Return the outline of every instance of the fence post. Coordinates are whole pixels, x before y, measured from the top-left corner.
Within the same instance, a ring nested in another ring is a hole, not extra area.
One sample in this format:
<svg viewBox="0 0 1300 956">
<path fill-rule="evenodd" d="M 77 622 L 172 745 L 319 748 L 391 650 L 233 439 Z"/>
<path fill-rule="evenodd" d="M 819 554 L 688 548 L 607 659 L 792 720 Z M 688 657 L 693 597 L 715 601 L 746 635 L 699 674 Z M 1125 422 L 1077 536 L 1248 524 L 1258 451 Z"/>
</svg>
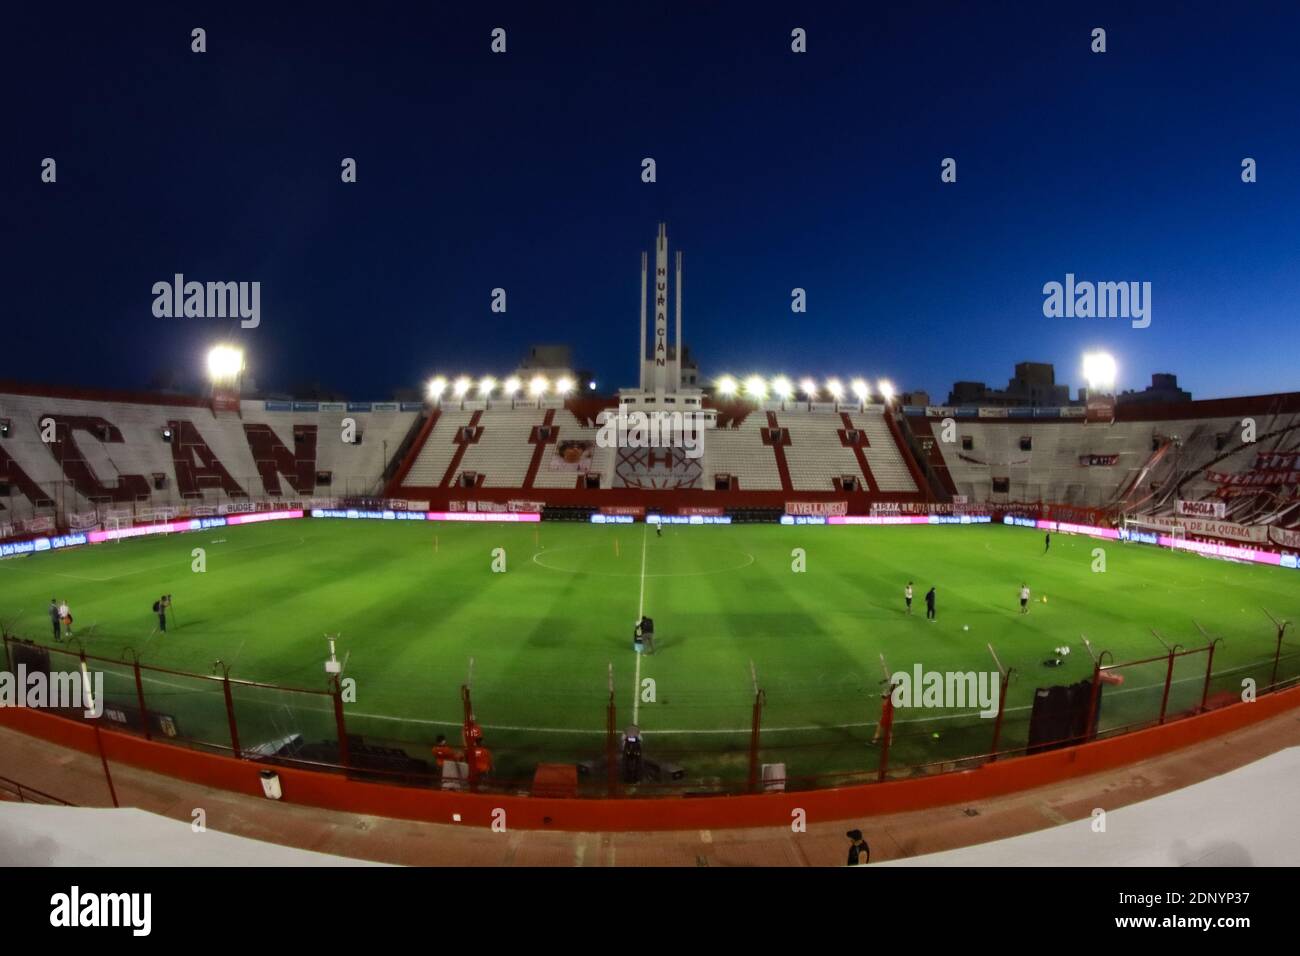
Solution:
<svg viewBox="0 0 1300 956">
<path fill-rule="evenodd" d="M 997 665 L 1002 681 L 1000 691 L 998 712 L 996 716 L 990 754 L 990 762 L 994 762 L 997 758 L 1005 710 L 1006 699 L 1011 675 L 1014 669 L 1005 669 L 998 658 L 990 642 L 987 646 Z"/>
<path fill-rule="evenodd" d="M 222 679 L 224 696 L 226 707 L 233 754 L 236 759 L 242 759 L 242 754 L 239 739 L 236 719 L 229 677 L 229 667 L 219 661 L 223 670 L 223 675 Z"/>
<path fill-rule="evenodd" d="M 763 689 L 757 689 L 755 693 L 752 715 L 749 763 L 748 792 L 752 793 L 757 792 L 759 780 L 759 763 L 761 718 L 765 695 Z"/>
<path fill-rule="evenodd" d="M 342 698 L 341 683 L 337 675 L 331 675 L 331 694 L 333 702 L 337 733 L 339 740 L 339 756 L 341 764 L 345 771 L 350 768 L 350 754 Z"/>
<path fill-rule="evenodd" d="M 468 772 L 468 778 L 471 792 L 476 792 L 478 783 L 478 772 L 474 751 L 478 744 L 474 733 L 477 728 L 474 718 L 469 685 L 462 685 L 461 690 L 464 714 L 463 735 Z"/>
<path fill-rule="evenodd" d="M 1083 730 L 1083 734 L 1078 738 L 1080 742 L 1086 741 L 1094 736 L 1094 729 L 1100 693 L 1102 665 L 1099 658 L 1095 664 L 1093 682 L 1090 697 L 1087 720 Z"/>
<path fill-rule="evenodd" d="M 143 687 L 141 670 L 137 656 L 132 649 L 133 668 L 139 706 L 144 733 L 147 741 L 152 739 L 150 716 L 147 707 Z"/>
<path fill-rule="evenodd" d="M 1167 704 L 1171 687 L 1172 675 L 1175 657 L 1173 649 L 1169 648 L 1166 677 L 1164 684 L 1162 699 L 1158 723 L 1162 725 L 1165 721 L 1167 710 Z"/>
<path fill-rule="evenodd" d="M 1269 614 L 1274 623 L 1277 628 L 1277 636 L 1274 661 L 1269 686 L 1270 689 L 1275 687 L 1277 682 L 1277 675 L 1280 659 L 1280 654 L 1286 628 L 1291 622 L 1289 621 L 1278 621 Z"/>
<path fill-rule="evenodd" d="M 1204 711 L 1206 707 L 1212 672 L 1214 654 L 1216 645 L 1220 642 L 1221 638 L 1214 638 L 1210 643 L 1209 648 L 1207 665 L 1200 710 Z"/>
<path fill-rule="evenodd" d="M 879 732 L 883 735 L 883 740 L 878 770 L 878 780 L 883 782 L 886 778 L 892 739 L 893 706 L 892 693 L 895 686 L 891 683 L 887 687 L 882 704 L 880 721 L 878 727 Z"/>
<path fill-rule="evenodd" d="M 612 668 L 612 663 L 610 663 L 608 680 L 609 688 L 607 708 L 606 735 L 607 789 L 608 795 L 612 797 L 618 794 L 618 773 L 616 724 L 616 710 Z"/>
</svg>

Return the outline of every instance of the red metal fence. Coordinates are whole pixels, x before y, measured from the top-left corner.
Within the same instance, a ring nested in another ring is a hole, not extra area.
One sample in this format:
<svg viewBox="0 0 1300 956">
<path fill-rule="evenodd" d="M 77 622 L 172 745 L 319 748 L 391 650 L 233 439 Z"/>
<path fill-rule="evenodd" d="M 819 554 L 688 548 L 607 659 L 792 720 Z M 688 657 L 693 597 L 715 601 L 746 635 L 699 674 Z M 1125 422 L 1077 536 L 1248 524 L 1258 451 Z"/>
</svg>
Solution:
<svg viewBox="0 0 1300 956">
<path fill-rule="evenodd" d="M 1287 624 L 1277 621 L 1275 635 L 1233 638 L 1235 655 L 1228 659 L 1222 639 L 1203 634 L 1203 642 L 1189 648 L 1160 639 L 1164 654 L 1120 663 L 1083 640 L 1092 657 L 1091 676 L 1052 685 L 1041 660 L 1003 662 L 994 653 L 997 706 L 983 716 L 968 707 L 895 702 L 901 679 L 884 668 L 884 679 L 867 687 L 848 679 L 804 685 L 760 681 L 756 673 L 719 686 L 705 698 L 672 701 L 681 730 L 640 729 L 635 708 L 617 704 L 612 665 L 606 686 L 564 697 L 562 707 L 538 697 L 547 719 L 520 720 L 530 704 L 509 681 L 437 682 L 413 710 L 438 709 L 445 720 L 431 720 L 414 713 L 375 713 L 360 709 L 349 698 L 347 682 L 332 676 L 321 689 L 299 688 L 236 678 L 220 661 L 208 675 L 144 664 L 129 650 L 123 660 L 97 656 L 78 646 L 49 646 L 3 634 L 5 664 L 10 674 L 79 674 L 88 677 L 100 717 L 87 716 L 84 706 L 53 708 L 66 717 L 183 746 L 265 764 L 292 766 L 413 786 L 580 796 L 643 796 L 809 789 L 968 769 L 987 762 L 1140 729 L 1281 689 L 1300 681 L 1300 646 L 1287 641 Z M 1026 681 L 1036 675 L 1032 702 L 1007 708 L 1009 687 Z M 810 700 L 817 702 L 817 719 L 808 719 Z M 507 708 L 510 722 L 493 716 Z M 434 751 L 439 734 L 448 740 Z"/>
</svg>

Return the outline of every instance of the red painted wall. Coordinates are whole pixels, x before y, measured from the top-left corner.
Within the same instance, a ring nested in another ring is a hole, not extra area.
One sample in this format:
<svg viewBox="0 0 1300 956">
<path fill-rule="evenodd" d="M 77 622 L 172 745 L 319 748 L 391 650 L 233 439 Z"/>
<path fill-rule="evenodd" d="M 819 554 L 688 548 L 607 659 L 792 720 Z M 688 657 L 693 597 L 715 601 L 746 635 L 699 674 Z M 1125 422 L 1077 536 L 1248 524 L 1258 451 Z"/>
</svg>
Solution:
<svg viewBox="0 0 1300 956">
<path fill-rule="evenodd" d="M 802 808 L 812 822 L 864 817 L 984 799 L 1108 770 L 1203 741 L 1300 707 L 1300 686 L 1265 696 L 1253 703 L 1241 703 L 1144 730 L 1059 751 L 998 761 L 973 770 L 852 787 L 748 796 L 623 799 L 551 799 L 492 794 L 470 794 L 352 781 L 341 775 L 277 767 L 286 802 L 381 816 L 447 823 L 458 813 L 464 826 L 489 826 L 494 809 L 504 809 L 509 828 L 581 831 L 625 831 L 787 826 L 794 808 Z M 107 759 L 206 786 L 257 796 L 262 794 L 259 772 L 266 765 L 198 752 L 105 729 L 99 734 Z M 26 708 L 2 708 L 0 725 L 82 752 L 97 753 L 94 726 Z"/>
</svg>

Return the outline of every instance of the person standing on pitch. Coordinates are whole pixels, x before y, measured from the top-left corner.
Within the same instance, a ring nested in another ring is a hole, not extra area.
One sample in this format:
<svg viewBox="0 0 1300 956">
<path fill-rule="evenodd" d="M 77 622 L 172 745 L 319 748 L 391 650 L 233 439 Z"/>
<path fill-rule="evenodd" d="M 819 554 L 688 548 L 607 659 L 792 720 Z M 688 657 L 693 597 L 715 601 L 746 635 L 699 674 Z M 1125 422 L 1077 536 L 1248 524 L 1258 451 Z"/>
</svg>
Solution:
<svg viewBox="0 0 1300 956">
<path fill-rule="evenodd" d="M 64 627 L 64 637 L 72 637 L 72 626 L 73 620 L 66 599 L 61 602 L 58 610 L 59 618 Z"/>
<path fill-rule="evenodd" d="M 61 642 L 61 619 L 58 602 L 52 596 L 49 607 L 49 614 L 52 626 L 54 641 Z"/>
<path fill-rule="evenodd" d="M 656 535 L 661 538 L 663 529 L 662 524 L 662 520 L 656 520 Z"/>
<path fill-rule="evenodd" d="M 164 595 L 154 602 L 152 609 L 158 615 L 158 628 L 160 632 L 166 633 L 166 596 Z"/>
<path fill-rule="evenodd" d="M 1030 589 L 1023 582 L 1020 591 L 1020 614 L 1028 614 L 1028 605 L 1030 597 Z"/>
<path fill-rule="evenodd" d="M 926 593 L 925 598 L 927 609 L 927 619 L 933 622 L 936 620 L 936 609 L 935 605 L 936 599 L 935 587 L 933 585 Z"/>
<path fill-rule="evenodd" d="M 1045 534 L 1045 554 L 1050 548 L 1051 536 L 1050 531 Z"/>
<path fill-rule="evenodd" d="M 912 612 L 913 590 L 913 584 L 909 581 L 905 588 L 906 613 L 910 616 Z"/>
</svg>

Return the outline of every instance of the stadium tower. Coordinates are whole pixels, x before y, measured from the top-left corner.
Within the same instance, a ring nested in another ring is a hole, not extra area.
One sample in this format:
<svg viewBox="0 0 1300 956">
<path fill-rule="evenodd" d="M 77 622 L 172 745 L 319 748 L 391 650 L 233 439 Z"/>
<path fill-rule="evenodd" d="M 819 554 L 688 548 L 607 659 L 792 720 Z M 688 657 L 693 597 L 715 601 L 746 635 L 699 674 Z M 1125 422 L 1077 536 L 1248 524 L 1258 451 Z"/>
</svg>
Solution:
<svg viewBox="0 0 1300 956">
<path fill-rule="evenodd" d="M 653 283 L 650 282 L 648 255 L 643 252 L 641 259 L 639 382 L 637 389 L 619 389 L 619 403 L 626 410 L 702 413 L 702 390 L 683 385 L 682 366 L 684 349 L 682 343 L 682 253 L 677 251 L 672 292 L 675 298 L 675 331 L 670 344 L 668 323 L 669 280 L 668 271 L 669 253 L 666 224 L 660 222 L 656 241 Z M 647 300 L 654 305 L 653 341 L 647 342 Z M 703 412 L 705 419 L 715 419 L 715 413 Z"/>
</svg>

